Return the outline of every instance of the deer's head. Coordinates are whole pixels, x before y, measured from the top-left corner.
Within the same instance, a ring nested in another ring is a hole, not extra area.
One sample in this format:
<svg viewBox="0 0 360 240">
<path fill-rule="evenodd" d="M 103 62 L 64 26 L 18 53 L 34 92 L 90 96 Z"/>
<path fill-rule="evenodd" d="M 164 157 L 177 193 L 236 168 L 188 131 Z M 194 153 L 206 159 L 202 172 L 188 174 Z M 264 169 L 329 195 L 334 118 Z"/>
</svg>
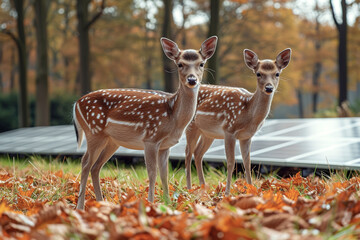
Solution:
<svg viewBox="0 0 360 240">
<path fill-rule="evenodd" d="M 181 83 L 189 88 L 194 88 L 200 84 L 202 80 L 204 69 L 205 64 L 208 59 L 213 55 L 216 49 L 217 41 L 217 36 L 212 36 L 203 42 L 201 46 L 200 50 L 195 50 L 191 49 L 187 50 L 180 50 L 176 43 L 166 38 L 161 38 L 161 42 L 163 50 L 166 56 L 170 59 L 174 61 L 178 68 L 179 76 Z"/>
<path fill-rule="evenodd" d="M 245 62 L 248 67 L 253 70 L 257 77 L 258 84 L 258 88 L 264 93 L 270 95 L 277 89 L 279 82 L 279 77 L 282 70 L 287 67 L 290 61 L 291 54 L 291 50 L 292 49 L 288 48 L 279 53 L 275 60 L 269 60 L 267 59 L 263 60 L 259 60 L 257 54 L 251 50 L 245 49 L 244 52 L 244 56 Z"/>
</svg>

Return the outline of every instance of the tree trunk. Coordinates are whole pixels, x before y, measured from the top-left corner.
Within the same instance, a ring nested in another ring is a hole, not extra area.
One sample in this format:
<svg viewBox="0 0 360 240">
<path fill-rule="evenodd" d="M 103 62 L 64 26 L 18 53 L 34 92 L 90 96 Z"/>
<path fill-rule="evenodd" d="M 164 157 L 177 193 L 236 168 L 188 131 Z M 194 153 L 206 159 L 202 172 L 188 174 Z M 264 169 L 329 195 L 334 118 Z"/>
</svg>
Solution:
<svg viewBox="0 0 360 240">
<path fill-rule="evenodd" d="M 304 118 L 303 103 L 302 97 L 302 93 L 300 89 L 296 89 L 298 101 L 298 105 L 299 109 L 298 107 L 299 114 L 299 118 Z"/>
<path fill-rule="evenodd" d="M 56 69 L 57 66 L 59 62 L 59 53 L 58 49 L 49 47 L 51 48 L 48 49 L 51 51 L 51 62 L 50 69 L 52 69 L 53 70 L 49 73 L 48 71 L 48 75 L 52 76 L 54 80 L 58 80 L 62 79 L 60 71 Z M 48 57 L 49 59 L 49 56 Z"/>
<path fill-rule="evenodd" d="M 164 84 L 164 90 L 167 92 L 173 92 L 175 91 L 173 74 L 172 73 L 172 68 L 173 64 L 171 60 L 167 58 L 165 54 L 162 53 L 163 59 Z M 173 4 L 173 0 L 164 0 L 164 20 L 163 24 L 162 35 L 163 37 L 172 38 L 171 33 L 172 14 Z"/>
<path fill-rule="evenodd" d="M 316 59 L 316 61 L 314 65 L 312 82 L 313 86 L 312 101 L 312 111 L 314 115 L 317 111 L 318 98 L 319 90 L 319 81 L 322 69 L 322 65 L 321 61 L 318 60 L 320 59 Z M 320 26 L 319 17 L 319 13 L 316 18 L 315 33 L 316 31 L 315 46 L 315 50 L 316 56 L 319 56 L 321 47 L 320 34 Z M 318 10 L 318 4 L 316 1 L 316 10 Z"/>
<path fill-rule="evenodd" d="M 50 121 L 49 97 L 48 82 L 48 56 L 47 49 L 48 51 L 47 28 L 47 21 L 46 0 L 36 0 L 33 4 L 34 9 L 35 13 L 35 23 L 37 43 L 37 49 L 36 47 L 37 55 L 36 78 L 36 114 L 35 118 L 36 126 L 48 126 Z"/>
<path fill-rule="evenodd" d="M 19 123 L 19 127 L 28 127 L 29 125 L 28 97 L 27 90 L 27 69 L 26 46 L 26 42 L 24 26 L 24 19 L 23 0 L 14 0 L 14 3 L 17 14 L 17 24 L 18 38 L 17 45 L 18 49 L 19 67 L 19 120 L 18 118 Z"/>
<path fill-rule="evenodd" d="M 347 7 L 346 0 L 341 0 L 342 18 L 342 23 L 338 22 L 335 16 L 334 9 L 332 4 L 332 0 L 329 0 L 333 19 L 338 31 L 338 40 L 339 38 L 338 47 L 338 68 L 339 74 L 338 78 L 339 90 L 339 97 L 338 106 L 341 107 L 342 103 L 346 101 L 347 101 L 347 85 L 348 87 L 347 78 L 347 24 Z"/>
<path fill-rule="evenodd" d="M 3 92 L 4 88 L 3 79 L 2 72 L 0 72 L 0 93 Z M 2 64 L 3 58 L 3 45 L 4 44 L 0 43 L 0 65 Z"/>
<path fill-rule="evenodd" d="M 211 3 L 210 8 L 210 21 L 208 37 L 209 37 L 216 35 L 217 37 L 219 30 L 219 18 L 220 4 L 220 0 L 210 0 Z M 207 80 L 209 84 L 217 84 L 218 82 L 218 78 L 219 74 L 218 69 L 218 50 L 216 50 L 213 56 L 209 59 L 208 63 L 208 67 L 210 70 L 212 72 L 207 74 Z M 218 43 L 217 48 L 219 48 L 219 41 Z"/>
<path fill-rule="evenodd" d="M 342 4 L 343 22 L 341 25 L 339 33 L 339 42 L 338 51 L 339 59 L 338 57 L 339 65 L 339 76 L 340 74 L 339 81 L 339 107 L 343 102 L 347 101 L 347 88 L 348 84 L 347 73 L 347 10 L 346 1 L 342 0 Z"/>
<path fill-rule="evenodd" d="M 11 65 L 10 80 L 10 91 L 13 92 L 15 88 L 15 75 L 17 66 L 15 60 L 15 48 L 13 47 L 11 47 L 11 52 L 10 61 Z"/>
<path fill-rule="evenodd" d="M 80 91 L 81 95 L 85 95 L 91 91 L 91 82 L 89 69 L 90 65 L 90 54 L 89 35 L 87 26 L 88 22 L 88 8 L 89 0 L 77 0 L 77 11 L 79 42 L 79 61 L 80 87 Z"/>
<path fill-rule="evenodd" d="M 147 89 L 152 89 L 152 80 L 151 76 L 152 66 L 152 59 L 153 59 L 150 42 L 149 32 L 150 30 L 147 25 L 150 22 L 147 16 L 148 14 L 147 9 L 145 9 L 145 24 L 144 29 L 145 27 L 145 33 L 144 52 L 145 56 L 144 63 L 146 86 Z M 147 0 L 145 1 L 146 7 L 147 5 Z"/>
<path fill-rule="evenodd" d="M 72 90 L 70 87 L 70 75 L 69 71 L 70 59 L 68 56 L 63 54 L 63 59 L 62 59 L 64 66 L 64 75 L 63 77 L 66 91 L 71 92 Z M 64 10 L 64 27 L 62 32 L 63 34 L 63 39 L 66 41 L 68 38 L 68 34 L 70 23 L 70 15 L 69 17 L 70 11 L 70 4 L 65 2 L 63 6 Z M 76 84 L 73 85 L 76 86 Z"/>
<path fill-rule="evenodd" d="M 98 13 L 93 16 L 91 20 L 88 20 L 89 13 L 88 10 L 88 6 L 91 0 L 77 0 L 77 7 L 76 5 L 77 11 L 78 24 L 79 44 L 80 71 L 79 69 L 80 76 L 80 91 L 82 95 L 84 95 L 91 91 L 91 85 L 90 62 L 90 58 L 91 56 L 90 51 L 89 34 L 89 30 L 92 24 L 94 24 L 101 16 L 105 7 L 105 0 L 102 0 L 101 5 L 101 9 Z"/>
<path fill-rule="evenodd" d="M 312 112 L 315 114 L 317 112 L 317 108 L 319 91 L 319 81 L 322 69 L 322 63 L 320 62 L 316 62 L 314 66 L 313 77 L 313 86 L 312 103 Z"/>
<path fill-rule="evenodd" d="M 78 94 L 75 89 L 80 89 L 80 73 L 78 70 L 76 73 L 75 83 L 75 87 L 76 86 L 73 92 L 74 95 Z"/>
<path fill-rule="evenodd" d="M 69 66 L 70 62 L 69 57 L 65 56 L 63 56 L 64 72 L 64 79 L 65 87 L 66 91 L 71 92 L 70 85 L 70 81 Z M 73 85 L 76 86 L 76 85 L 77 84 Z"/>
</svg>

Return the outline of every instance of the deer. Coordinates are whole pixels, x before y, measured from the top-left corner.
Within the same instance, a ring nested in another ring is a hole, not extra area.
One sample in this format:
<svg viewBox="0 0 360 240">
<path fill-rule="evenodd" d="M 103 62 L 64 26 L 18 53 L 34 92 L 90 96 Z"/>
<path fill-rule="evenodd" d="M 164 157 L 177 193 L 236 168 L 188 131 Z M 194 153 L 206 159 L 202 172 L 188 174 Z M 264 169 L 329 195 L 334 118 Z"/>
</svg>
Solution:
<svg viewBox="0 0 360 240">
<path fill-rule="evenodd" d="M 82 165 L 79 194 L 77 204 L 77 209 L 84 210 L 86 184 L 90 171 L 97 201 L 103 201 L 100 185 L 99 173 L 104 164 L 109 160 L 120 146 L 131 149 L 144 150 L 144 157 L 149 180 L 148 201 L 153 203 L 154 199 L 155 184 L 158 166 L 165 201 L 169 203 L 168 178 L 168 166 L 169 148 L 177 144 L 185 129 L 195 115 L 198 93 L 203 75 L 205 62 L 215 53 L 217 42 L 217 37 L 213 36 L 202 42 L 200 50 L 188 49 L 181 51 L 176 43 L 164 37 L 160 39 L 161 45 L 165 55 L 177 65 L 179 82 L 178 90 L 174 93 L 167 93 L 163 91 L 119 88 L 120 89 L 104 89 L 95 91 L 83 96 L 73 106 L 73 117 L 78 146 L 80 149 L 85 135 L 87 142 L 87 149 L 81 160 Z"/>
<path fill-rule="evenodd" d="M 195 116 L 187 128 L 186 133 L 185 163 L 186 173 L 187 188 L 191 190 L 191 163 L 193 154 L 200 185 L 205 185 L 205 181 L 202 164 L 204 155 L 207 151 L 215 139 L 224 139 L 225 150 L 227 162 L 227 179 L 225 191 L 225 195 L 228 196 L 230 192 L 230 186 L 235 163 L 235 146 L 236 140 L 239 140 L 240 146 L 245 172 L 246 182 L 251 185 L 251 169 L 250 150 L 252 138 L 256 132 L 260 129 L 268 115 L 270 110 L 272 100 L 275 92 L 278 87 L 280 74 L 288 65 L 290 61 L 291 49 L 289 48 L 279 53 L 275 60 L 260 60 L 255 52 L 247 49 L 243 51 L 245 63 L 255 74 L 257 79 L 257 86 L 256 91 L 252 93 L 243 88 L 230 87 L 204 84 L 200 86 L 197 109 Z"/>
</svg>

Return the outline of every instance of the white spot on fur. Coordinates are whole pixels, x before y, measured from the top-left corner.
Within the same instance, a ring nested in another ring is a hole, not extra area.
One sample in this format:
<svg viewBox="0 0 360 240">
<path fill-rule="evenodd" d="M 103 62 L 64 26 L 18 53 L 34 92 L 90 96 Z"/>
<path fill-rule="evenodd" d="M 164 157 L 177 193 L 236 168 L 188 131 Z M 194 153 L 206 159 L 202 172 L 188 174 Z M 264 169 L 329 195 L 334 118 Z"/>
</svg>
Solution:
<svg viewBox="0 0 360 240">
<path fill-rule="evenodd" d="M 213 116 L 216 114 L 213 112 L 208 112 L 200 111 L 195 112 L 200 115 L 208 115 Z"/>
</svg>

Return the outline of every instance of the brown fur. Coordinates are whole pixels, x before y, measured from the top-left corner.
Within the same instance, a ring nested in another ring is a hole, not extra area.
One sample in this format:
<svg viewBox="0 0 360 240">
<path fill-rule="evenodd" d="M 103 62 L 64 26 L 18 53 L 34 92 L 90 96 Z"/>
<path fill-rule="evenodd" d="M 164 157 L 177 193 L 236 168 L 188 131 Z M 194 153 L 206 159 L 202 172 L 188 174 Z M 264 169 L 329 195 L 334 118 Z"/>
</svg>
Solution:
<svg viewBox="0 0 360 240">
<path fill-rule="evenodd" d="M 275 61 L 267 60 L 259 60 L 256 54 L 250 50 L 244 50 L 244 59 L 247 66 L 253 70 L 256 75 L 258 72 L 258 68 L 267 70 L 261 72 L 260 76 L 257 76 L 257 88 L 255 92 L 251 93 L 242 88 L 206 85 L 202 85 L 199 92 L 197 112 L 194 119 L 189 125 L 186 132 L 186 137 L 187 141 L 185 162 L 187 178 L 187 187 L 191 190 L 191 165 L 192 155 L 194 155 L 196 167 L 199 179 L 200 185 L 205 184 L 205 181 L 202 168 L 202 160 L 204 155 L 211 145 L 214 139 L 224 139 L 227 162 L 228 173 L 225 193 L 227 196 L 230 192 L 230 186 L 235 163 L 235 143 L 237 139 L 239 141 L 246 174 L 246 181 L 251 185 L 251 171 L 250 150 L 251 140 L 253 136 L 262 125 L 269 112 L 273 96 L 279 81 L 278 77 L 274 74 L 279 67 L 275 65 Z M 279 72 L 288 64 L 280 66 Z M 290 52 L 285 56 L 290 58 Z M 290 48 L 281 52 L 290 51 Z M 270 93 L 268 89 L 274 90 Z M 285 59 L 288 63 L 290 59 Z M 277 59 L 282 56 L 279 54 Z"/>
<path fill-rule="evenodd" d="M 181 58 L 187 61 L 194 61 L 200 59 L 200 55 L 196 52 L 190 51 L 186 51 L 188 52 L 184 52 L 181 56 Z"/>
<path fill-rule="evenodd" d="M 97 201 L 103 200 L 100 186 L 99 173 L 102 167 L 120 146 L 145 151 L 145 161 L 149 177 L 149 189 L 148 200 L 153 201 L 154 197 L 157 168 L 159 169 L 165 200 L 169 199 L 168 188 L 168 162 L 169 148 L 176 144 L 187 126 L 195 114 L 199 85 L 202 79 L 203 71 L 199 61 L 186 61 L 193 67 L 179 69 L 179 89 L 173 94 L 151 90 L 129 89 L 107 89 L 95 91 L 84 96 L 77 101 L 74 106 L 74 120 L 79 138 L 78 143 L 80 147 L 84 133 L 87 141 L 87 150 L 82 159 L 82 167 L 80 189 L 77 208 L 82 210 L 84 206 L 86 183 L 90 170 Z M 188 50 L 180 51 L 176 44 L 168 39 L 162 38 L 161 42 L 165 54 L 177 64 L 183 59 L 180 55 Z M 216 47 L 217 37 L 208 38 L 204 43 L 210 42 L 212 49 Z M 190 84 L 188 80 L 189 76 L 196 80 L 196 84 Z M 201 58 L 200 52 L 190 50 L 198 55 L 197 59 Z M 212 57 L 208 54 L 207 58 Z"/>
<path fill-rule="evenodd" d="M 260 64 L 260 69 L 266 71 L 271 71 L 275 69 L 276 69 L 276 65 L 273 63 L 269 62 L 265 62 L 265 63 Z"/>
</svg>

